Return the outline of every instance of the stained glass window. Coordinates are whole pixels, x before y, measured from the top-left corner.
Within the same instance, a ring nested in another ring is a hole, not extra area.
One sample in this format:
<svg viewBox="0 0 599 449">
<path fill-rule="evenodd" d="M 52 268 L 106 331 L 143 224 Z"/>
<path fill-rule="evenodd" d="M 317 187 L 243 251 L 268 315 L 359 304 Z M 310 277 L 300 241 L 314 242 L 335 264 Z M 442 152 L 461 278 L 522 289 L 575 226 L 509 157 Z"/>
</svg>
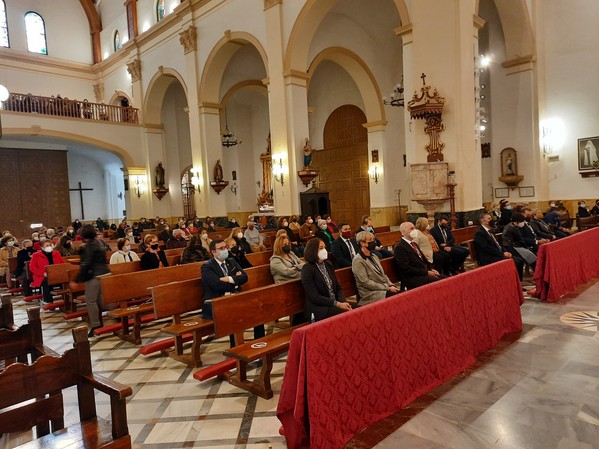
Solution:
<svg viewBox="0 0 599 449">
<path fill-rule="evenodd" d="M 164 18 L 165 14 L 164 0 L 157 0 L 156 7 L 157 22 L 159 22 Z"/>
<path fill-rule="evenodd" d="M 6 8 L 4 0 L 0 0 L 0 47 L 9 47 L 9 39 L 7 19 Z"/>
<path fill-rule="evenodd" d="M 28 51 L 43 54 L 47 54 L 47 48 L 45 26 L 43 18 L 38 14 L 31 11 L 25 14 L 25 22 L 28 50 Z"/>
<path fill-rule="evenodd" d="M 114 45 L 114 51 L 118 51 L 121 47 L 121 43 L 119 31 L 117 29 L 114 33 L 114 41 L 113 39 Z"/>
</svg>

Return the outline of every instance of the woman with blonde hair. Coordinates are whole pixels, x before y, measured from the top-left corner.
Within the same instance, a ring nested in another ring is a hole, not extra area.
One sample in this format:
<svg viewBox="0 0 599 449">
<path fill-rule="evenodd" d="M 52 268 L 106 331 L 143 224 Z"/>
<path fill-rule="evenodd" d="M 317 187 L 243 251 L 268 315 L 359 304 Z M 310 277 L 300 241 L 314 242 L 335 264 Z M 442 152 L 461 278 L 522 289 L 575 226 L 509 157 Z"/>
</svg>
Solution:
<svg viewBox="0 0 599 449">
<path fill-rule="evenodd" d="M 242 249 L 246 254 L 252 253 L 253 252 L 249 243 L 245 238 L 243 229 L 241 227 L 237 227 L 232 229 L 229 237 L 234 239 L 236 242 L 238 247 Z"/>
<path fill-rule="evenodd" d="M 279 283 L 300 278 L 301 274 L 301 270 L 304 264 L 293 252 L 291 246 L 289 239 L 284 231 L 281 235 L 277 236 L 273 245 L 273 255 L 270 260 L 270 270 L 275 283 Z"/>
<path fill-rule="evenodd" d="M 202 227 L 199 231 L 199 235 L 201 243 L 201 246 L 206 250 L 209 255 L 211 254 L 210 249 L 210 242 L 213 240 L 209 238 L 207 229 L 203 228 Z"/>
<path fill-rule="evenodd" d="M 450 270 L 451 254 L 445 251 L 441 251 L 435 239 L 429 232 L 430 226 L 426 217 L 419 217 L 416 221 L 412 237 L 414 242 L 416 242 L 428 261 L 433 264 L 434 268 L 440 273 L 446 275 L 450 275 Z"/>
</svg>

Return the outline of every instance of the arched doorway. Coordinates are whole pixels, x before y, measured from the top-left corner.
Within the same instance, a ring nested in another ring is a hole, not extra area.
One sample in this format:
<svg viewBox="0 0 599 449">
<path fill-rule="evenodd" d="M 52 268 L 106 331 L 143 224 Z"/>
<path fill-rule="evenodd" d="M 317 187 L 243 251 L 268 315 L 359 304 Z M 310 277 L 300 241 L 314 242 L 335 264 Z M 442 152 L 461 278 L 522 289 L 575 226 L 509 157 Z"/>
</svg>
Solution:
<svg viewBox="0 0 599 449">
<path fill-rule="evenodd" d="M 368 141 L 367 130 L 362 126 L 366 121 L 366 117 L 363 111 L 355 105 L 343 105 L 334 110 L 327 119 L 324 129 L 324 150 L 314 152 L 313 164 L 320 172 L 318 184 L 319 190 L 330 192 L 331 214 L 338 224 L 348 222 L 354 229 L 359 224 L 361 216 L 370 213 L 370 199 L 368 169 Z"/>
</svg>

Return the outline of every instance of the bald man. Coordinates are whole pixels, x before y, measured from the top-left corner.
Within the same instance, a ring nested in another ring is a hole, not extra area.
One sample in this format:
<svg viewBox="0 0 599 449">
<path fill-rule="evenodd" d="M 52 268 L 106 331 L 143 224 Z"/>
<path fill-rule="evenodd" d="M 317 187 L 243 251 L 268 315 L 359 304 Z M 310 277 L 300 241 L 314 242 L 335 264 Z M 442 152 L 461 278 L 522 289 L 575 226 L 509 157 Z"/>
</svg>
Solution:
<svg viewBox="0 0 599 449">
<path fill-rule="evenodd" d="M 444 278 L 428 261 L 418 246 L 413 240 L 417 235 L 417 231 L 411 222 L 405 222 L 400 225 L 400 231 L 403 237 L 395 247 L 394 256 L 399 269 L 402 285 L 409 289 L 414 288 L 434 282 Z"/>
</svg>

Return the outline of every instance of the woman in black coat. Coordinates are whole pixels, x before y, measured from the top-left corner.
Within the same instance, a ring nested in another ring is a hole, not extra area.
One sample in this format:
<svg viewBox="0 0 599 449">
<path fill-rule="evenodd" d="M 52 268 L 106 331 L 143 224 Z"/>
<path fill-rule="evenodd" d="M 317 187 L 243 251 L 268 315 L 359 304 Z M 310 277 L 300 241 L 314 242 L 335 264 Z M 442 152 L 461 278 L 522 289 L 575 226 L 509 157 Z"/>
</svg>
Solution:
<svg viewBox="0 0 599 449">
<path fill-rule="evenodd" d="M 318 238 L 312 238 L 306 245 L 304 256 L 307 263 L 302 267 L 301 278 L 305 293 L 305 312 L 308 319 L 318 321 L 336 315 L 345 311 L 351 310 L 351 306 L 346 300 L 336 277 L 334 267 L 327 261 L 328 255 L 324 242 Z"/>
<path fill-rule="evenodd" d="M 146 248 L 144 254 L 140 257 L 141 267 L 142 270 L 146 270 L 165 267 L 168 267 L 169 265 L 164 252 L 159 248 L 158 239 L 155 235 L 151 234 L 147 234 L 144 240 Z"/>
</svg>

